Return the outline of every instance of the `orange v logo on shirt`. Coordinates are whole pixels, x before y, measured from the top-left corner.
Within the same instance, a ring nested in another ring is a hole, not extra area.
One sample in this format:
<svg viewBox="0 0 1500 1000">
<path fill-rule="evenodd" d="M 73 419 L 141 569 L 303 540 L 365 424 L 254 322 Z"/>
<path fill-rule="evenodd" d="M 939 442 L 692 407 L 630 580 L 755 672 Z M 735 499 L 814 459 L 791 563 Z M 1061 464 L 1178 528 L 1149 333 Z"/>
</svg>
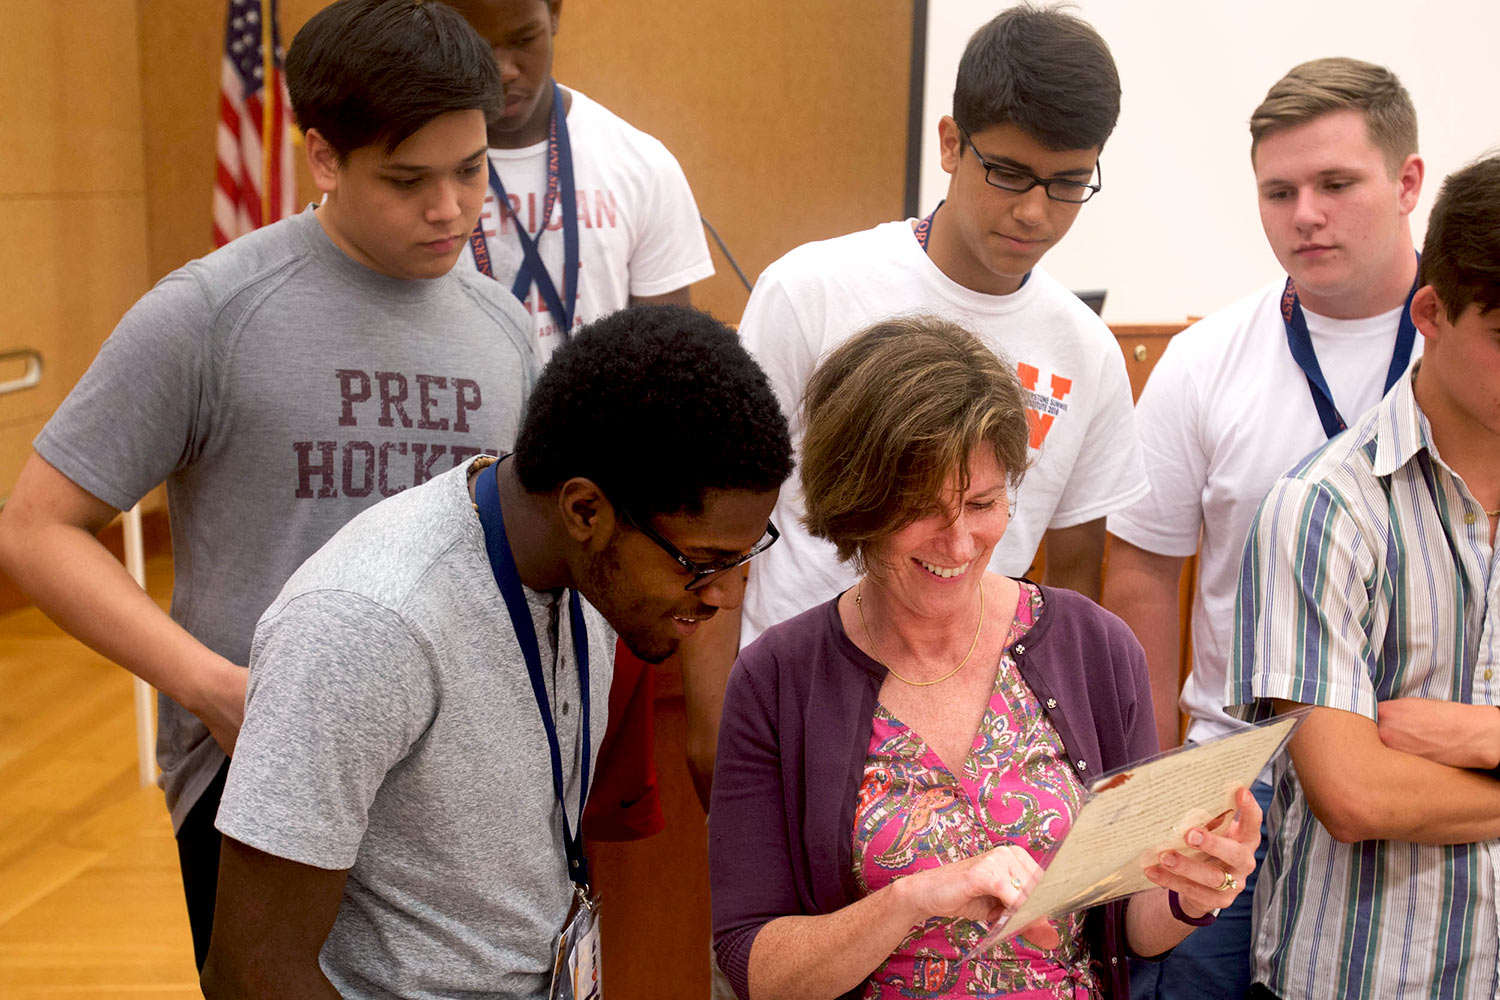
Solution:
<svg viewBox="0 0 1500 1000">
<path fill-rule="evenodd" d="M 1073 379 L 1054 373 L 1050 375 L 1050 396 L 1042 394 L 1037 388 L 1040 381 L 1040 372 L 1038 367 L 1019 361 L 1016 366 L 1019 379 L 1029 398 L 1027 417 L 1030 434 L 1029 447 L 1033 449 L 1041 448 L 1058 414 L 1067 410 L 1067 404 L 1062 402 L 1070 392 L 1073 384 Z"/>
</svg>

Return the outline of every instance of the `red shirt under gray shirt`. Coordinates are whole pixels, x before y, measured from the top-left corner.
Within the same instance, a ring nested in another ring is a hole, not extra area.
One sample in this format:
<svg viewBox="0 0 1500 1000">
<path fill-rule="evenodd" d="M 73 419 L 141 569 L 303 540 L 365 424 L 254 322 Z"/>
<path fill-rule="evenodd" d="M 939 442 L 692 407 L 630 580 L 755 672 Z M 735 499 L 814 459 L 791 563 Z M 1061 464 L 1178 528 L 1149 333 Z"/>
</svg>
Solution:
<svg viewBox="0 0 1500 1000">
<path fill-rule="evenodd" d="M 782 915 L 830 913 L 856 900 L 851 864 L 855 800 L 872 731 L 875 706 L 886 669 L 860 651 L 841 627 L 835 599 L 772 628 L 741 652 L 726 692 L 710 816 L 710 853 L 715 943 L 719 964 L 742 997 L 747 992 L 749 951 L 761 926 Z M 1084 781 L 1158 752 L 1145 655 L 1123 622 L 1072 591 L 1043 588 L 1044 604 L 1036 624 L 1009 652 L 1063 740 L 1069 762 Z M 1129 997 L 1124 900 L 1090 911 L 1085 931 L 1100 980 L 1111 998 Z"/>
</svg>

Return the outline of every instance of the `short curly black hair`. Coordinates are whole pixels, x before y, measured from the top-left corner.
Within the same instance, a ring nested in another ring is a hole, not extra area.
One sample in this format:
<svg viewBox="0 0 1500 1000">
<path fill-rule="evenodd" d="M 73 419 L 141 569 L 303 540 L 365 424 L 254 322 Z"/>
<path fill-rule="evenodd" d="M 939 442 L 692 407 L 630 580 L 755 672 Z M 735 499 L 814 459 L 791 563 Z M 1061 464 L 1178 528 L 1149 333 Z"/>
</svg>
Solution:
<svg viewBox="0 0 1500 1000">
<path fill-rule="evenodd" d="M 703 312 L 686 307 L 659 305 L 626 308 L 585 326 L 554 352 L 533 390 L 515 445 L 515 470 L 524 488 L 533 493 L 550 492 L 575 476 L 596 482 L 613 504 L 638 518 L 701 513 L 708 490 L 770 491 L 779 487 L 792 471 L 792 452 L 787 423 L 766 377 L 730 328 Z"/>
</svg>

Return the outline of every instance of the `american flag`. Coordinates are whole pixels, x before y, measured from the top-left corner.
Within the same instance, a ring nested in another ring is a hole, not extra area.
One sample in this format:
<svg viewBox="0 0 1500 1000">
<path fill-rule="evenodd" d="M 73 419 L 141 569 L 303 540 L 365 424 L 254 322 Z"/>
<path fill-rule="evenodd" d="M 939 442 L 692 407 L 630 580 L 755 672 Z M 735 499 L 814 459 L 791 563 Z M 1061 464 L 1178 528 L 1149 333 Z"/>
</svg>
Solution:
<svg viewBox="0 0 1500 1000">
<path fill-rule="evenodd" d="M 294 213 L 296 195 L 290 134 L 290 109 L 282 68 L 283 58 L 276 19 L 276 0 L 230 0 L 226 19 L 225 44 L 221 69 L 220 113 L 217 129 L 217 173 L 213 199 L 213 233 L 215 246 L 222 246 L 238 236 Z M 262 12 L 267 5 L 270 11 L 268 24 Z"/>
</svg>

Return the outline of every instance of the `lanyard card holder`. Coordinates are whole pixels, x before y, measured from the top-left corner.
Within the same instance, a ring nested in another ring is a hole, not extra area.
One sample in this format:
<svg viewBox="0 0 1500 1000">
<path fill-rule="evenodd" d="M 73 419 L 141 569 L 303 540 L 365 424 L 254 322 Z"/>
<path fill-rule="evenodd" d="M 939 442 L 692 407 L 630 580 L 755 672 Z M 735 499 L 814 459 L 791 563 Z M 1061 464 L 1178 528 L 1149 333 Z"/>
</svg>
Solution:
<svg viewBox="0 0 1500 1000">
<path fill-rule="evenodd" d="M 572 905 L 557 944 L 553 976 L 549 996 L 550 1000 L 602 1000 L 601 951 L 598 913 L 600 900 L 587 887 L 575 883 Z"/>
</svg>

